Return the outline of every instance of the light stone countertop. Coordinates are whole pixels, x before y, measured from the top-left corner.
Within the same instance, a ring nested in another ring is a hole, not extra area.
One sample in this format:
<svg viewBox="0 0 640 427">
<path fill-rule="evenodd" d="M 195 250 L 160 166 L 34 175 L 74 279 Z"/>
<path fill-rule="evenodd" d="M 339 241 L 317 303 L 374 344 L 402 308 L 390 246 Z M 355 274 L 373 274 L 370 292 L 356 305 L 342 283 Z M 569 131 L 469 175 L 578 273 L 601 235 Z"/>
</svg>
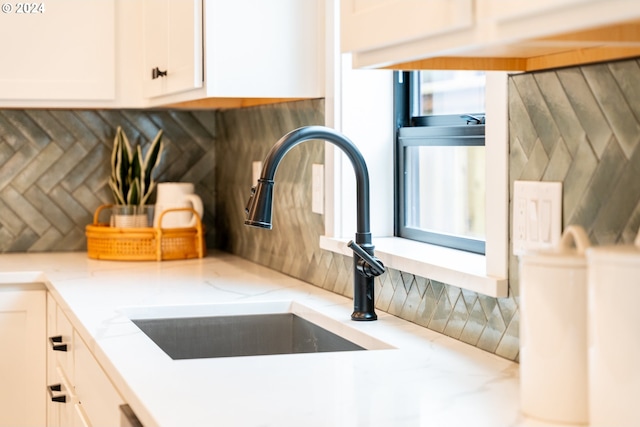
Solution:
<svg viewBox="0 0 640 427">
<path fill-rule="evenodd" d="M 443 335 L 379 311 L 379 320 L 374 322 L 354 322 L 350 320 L 353 301 L 229 254 L 214 252 L 204 259 L 160 262 L 122 262 L 89 260 L 85 253 L 0 254 L 0 284 L 44 282 L 124 398 L 145 426 L 397 426 L 545 426 L 522 416 L 519 409 L 518 365 Z M 359 330 L 396 348 L 382 350 L 185 360 L 172 360 L 130 321 L 127 314 L 143 307 L 179 306 L 195 312 L 217 304 L 262 302 L 294 301 L 339 321 L 344 332 Z"/>
</svg>

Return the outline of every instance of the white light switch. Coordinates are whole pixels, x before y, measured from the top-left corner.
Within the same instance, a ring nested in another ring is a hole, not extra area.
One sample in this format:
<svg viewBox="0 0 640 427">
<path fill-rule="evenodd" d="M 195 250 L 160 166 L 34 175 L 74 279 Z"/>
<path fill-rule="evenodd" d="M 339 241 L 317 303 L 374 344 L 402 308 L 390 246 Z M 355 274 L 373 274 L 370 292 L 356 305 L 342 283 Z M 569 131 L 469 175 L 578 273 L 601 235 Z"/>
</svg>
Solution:
<svg viewBox="0 0 640 427">
<path fill-rule="evenodd" d="M 521 255 L 530 250 L 550 248 L 558 245 L 561 236 L 562 206 L 562 182 L 515 181 L 514 185 L 513 226 L 512 242 L 514 255 Z"/>
</svg>

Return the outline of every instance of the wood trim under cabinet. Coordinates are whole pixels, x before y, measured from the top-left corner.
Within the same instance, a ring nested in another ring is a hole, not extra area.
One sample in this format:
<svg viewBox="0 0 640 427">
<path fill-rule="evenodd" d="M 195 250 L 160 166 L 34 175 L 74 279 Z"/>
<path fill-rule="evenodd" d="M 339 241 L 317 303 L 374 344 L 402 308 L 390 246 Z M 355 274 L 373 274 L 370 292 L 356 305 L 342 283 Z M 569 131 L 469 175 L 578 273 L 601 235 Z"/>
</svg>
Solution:
<svg viewBox="0 0 640 427">
<path fill-rule="evenodd" d="M 514 41 L 514 42 L 467 50 L 455 56 L 444 56 L 427 58 L 390 65 L 381 68 L 404 70 L 433 69 L 514 71 L 533 71 L 629 58 L 640 57 L 640 20 L 581 31 L 566 33 L 544 38 Z"/>
<path fill-rule="evenodd" d="M 228 109 L 241 108 L 262 105 L 272 104 L 302 100 L 302 98 L 221 98 L 213 97 L 165 105 L 160 108 L 191 109 Z"/>
<path fill-rule="evenodd" d="M 401 63 L 382 68 L 404 70 L 437 69 L 464 70 L 511 71 L 533 71 L 571 66 L 636 57 L 640 57 L 640 47 L 597 47 L 576 49 L 563 52 L 526 58 L 502 57 L 439 57 Z"/>
</svg>

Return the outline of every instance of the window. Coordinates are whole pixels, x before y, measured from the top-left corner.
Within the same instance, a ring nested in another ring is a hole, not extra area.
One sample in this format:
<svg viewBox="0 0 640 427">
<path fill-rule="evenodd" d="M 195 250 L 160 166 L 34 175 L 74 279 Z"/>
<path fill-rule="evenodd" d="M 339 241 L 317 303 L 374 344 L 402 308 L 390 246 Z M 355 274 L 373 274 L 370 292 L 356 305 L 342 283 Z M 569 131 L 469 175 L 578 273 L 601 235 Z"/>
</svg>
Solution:
<svg viewBox="0 0 640 427">
<path fill-rule="evenodd" d="M 481 254 L 485 254 L 485 119 L 484 108 L 485 76 L 482 72 L 446 71 L 430 71 L 426 72 L 395 72 L 394 77 L 394 110 L 396 129 L 396 218 L 395 234 L 401 237 Z"/>
<path fill-rule="evenodd" d="M 485 105 L 485 92 L 486 76 L 484 72 L 478 71 L 425 71 L 413 73 L 419 80 L 418 92 L 420 101 L 418 107 L 419 115 L 429 115 L 456 114 L 467 111 L 484 111 Z"/>
<path fill-rule="evenodd" d="M 398 77 L 392 70 L 353 69 L 349 54 L 342 54 L 339 71 L 327 74 L 334 79 L 327 96 L 325 117 L 327 126 L 333 127 L 348 136 L 360 149 L 367 162 L 371 184 L 371 227 L 376 254 L 388 267 L 495 297 L 505 297 L 508 293 L 509 242 L 508 238 L 509 224 L 508 207 L 509 199 L 508 156 L 507 72 L 486 72 L 486 95 L 485 105 L 486 121 L 485 134 L 486 182 L 485 203 L 485 254 L 435 245 L 399 236 L 397 230 L 396 215 L 397 197 L 395 173 L 395 137 L 398 127 L 390 118 L 394 118 L 394 84 Z M 355 208 L 356 192 L 353 168 L 348 159 L 333 144 L 327 143 L 325 147 L 325 235 L 320 237 L 320 248 L 347 256 L 354 255 L 346 244 L 353 236 L 355 229 Z M 418 112 L 415 116 L 432 114 L 428 112 Z"/>
</svg>

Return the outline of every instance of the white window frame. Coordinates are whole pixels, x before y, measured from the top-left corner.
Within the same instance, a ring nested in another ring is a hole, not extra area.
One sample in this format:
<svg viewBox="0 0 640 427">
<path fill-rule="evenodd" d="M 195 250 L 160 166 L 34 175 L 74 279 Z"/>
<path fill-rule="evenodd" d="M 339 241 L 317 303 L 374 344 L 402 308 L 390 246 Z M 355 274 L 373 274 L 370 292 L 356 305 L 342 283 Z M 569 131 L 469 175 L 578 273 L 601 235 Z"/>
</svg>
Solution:
<svg viewBox="0 0 640 427">
<path fill-rule="evenodd" d="M 509 231 L 507 74 L 499 72 L 488 72 L 486 80 L 486 159 L 486 255 L 481 255 L 394 237 L 393 180 L 394 156 L 392 70 L 352 70 L 350 54 L 339 54 L 339 44 L 335 29 L 339 20 L 338 13 L 332 1 L 327 1 L 325 123 L 343 133 L 359 147 L 367 163 L 371 182 L 371 226 L 376 255 L 388 267 L 494 297 L 506 297 L 508 293 L 508 229 Z M 325 236 L 320 236 L 320 248 L 351 257 L 352 251 L 345 245 L 355 235 L 355 176 L 350 162 L 333 144 L 327 143 L 325 147 Z"/>
</svg>

